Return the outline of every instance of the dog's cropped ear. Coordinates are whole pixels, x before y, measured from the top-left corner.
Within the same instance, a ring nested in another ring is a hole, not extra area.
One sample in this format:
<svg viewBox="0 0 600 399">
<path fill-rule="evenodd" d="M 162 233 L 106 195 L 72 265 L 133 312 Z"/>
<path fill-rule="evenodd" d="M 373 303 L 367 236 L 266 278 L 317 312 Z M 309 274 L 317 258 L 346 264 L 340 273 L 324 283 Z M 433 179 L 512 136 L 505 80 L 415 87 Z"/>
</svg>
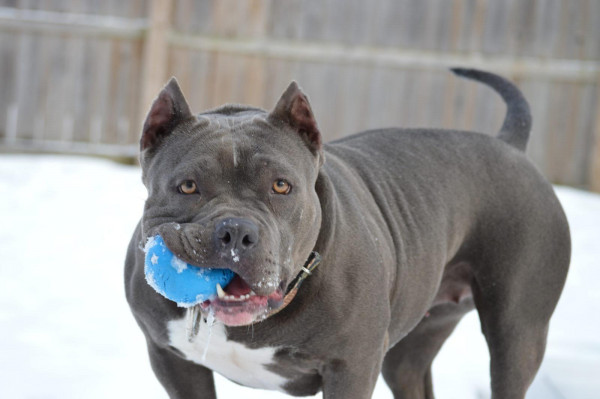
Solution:
<svg viewBox="0 0 600 399">
<path fill-rule="evenodd" d="M 288 87 L 279 100 L 273 110 L 269 115 L 269 119 L 274 123 L 281 122 L 286 123 L 298 133 L 306 143 L 310 150 L 316 155 L 321 153 L 322 143 L 321 135 L 306 95 L 301 90 L 294 80 Z"/>
<path fill-rule="evenodd" d="M 173 76 L 154 101 L 150 109 L 143 126 L 142 135 L 140 143 L 140 147 L 142 151 L 147 149 L 159 143 L 164 137 L 168 136 L 179 123 L 192 117 L 189 107 L 179 86 L 176 79 Z"/>
</svg>

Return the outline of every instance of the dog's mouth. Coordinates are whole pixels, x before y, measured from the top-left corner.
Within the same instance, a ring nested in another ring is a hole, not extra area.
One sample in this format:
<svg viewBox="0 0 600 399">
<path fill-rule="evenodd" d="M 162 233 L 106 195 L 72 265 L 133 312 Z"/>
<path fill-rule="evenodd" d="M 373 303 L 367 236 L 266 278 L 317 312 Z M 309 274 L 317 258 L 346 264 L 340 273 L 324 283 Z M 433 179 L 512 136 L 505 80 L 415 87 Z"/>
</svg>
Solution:
<svg viewBox="0 0 600 399">
<path fill-rule="evenodd" d="M 218 295 L 201 303 L 202 310 L 206 312 L 212 312 L 217 320 L 228 326 L 241 326 L 250 324 L 267 318 L 271 310 L 277 309 L 283 304 L 284 296 L 284 285 L 283 281 L 270 295 L 258 295 L 252 289 L 240 276 L 236 274 L 232 281 L 225 287 L 217 287 Z"/>
</svg>

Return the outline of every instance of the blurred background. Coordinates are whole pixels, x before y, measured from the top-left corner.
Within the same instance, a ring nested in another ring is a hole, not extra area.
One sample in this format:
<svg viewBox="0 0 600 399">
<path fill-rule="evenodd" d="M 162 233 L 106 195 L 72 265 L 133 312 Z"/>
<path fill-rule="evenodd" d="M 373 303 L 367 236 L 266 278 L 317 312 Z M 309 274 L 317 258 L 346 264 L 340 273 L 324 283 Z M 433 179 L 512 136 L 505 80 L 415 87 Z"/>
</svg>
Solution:
<svg viewBox="0 0 600 399">
<path fill-rule="evenodd" d="M 166 395 L 150 370 L 144 339 L 128 309 L 123 290 L 123 262 L 129 237 L 140 217 L 146 196 L 137 165 L 138 145 L 142 122 L 153 99 L 171 75 L 177 77 L 194 113 L 226 103 L 245 103 L 270 109 L 293 78 L 298 81 L 308 95 L 325 140 L 333 140 L 365 129 L 392 126 L 466 129 L 496 134 L 506 111 L 501 99 L 483 85 L 457 78 L 447 70 L 453 66 L 475 67 L 499 73 L 515 81 L 531 104 L 534 121 L 528 152 L 531 159 L 554 184 L 558 195 L 569 219 L 573 242 L 572 264 L 564 291 L 551 323 L 546 356 L 527 399 L 597 399 L 600 395 L 600 289 L 600 245 L 600 195 L 588 191 L 600 191 L 600 0 L 63 0 L 0 0 L 0 354 L 0 398 L 72 399 L 129 398 L 165 399 Z M 464 317 L 432 365 L 437 398 L 489 399 L 489 356 L 475 311 Z M 242 388 L 217 375 L 217 389 L 220 398 L 275 399 L 284 395 Z M 373 398 L 391 399 L 391 392 L 379 380 Z"/>
<path fill-rule="evenodd" d="M 504 103 L 485 86 L 455 78 L 446 68 L 450 66 L 476 67 L 500 73 L 516 82 L 530 101 L 535 121 L 528 153 L 546 176 L 556 183 L 600 191 L 600 0 L 288 0 L 284 1 L 266 0 L 128 0 L 0 0 L 0 149 L 6 151 L 40 151 L 67 152 L 135 158 L 141 123 L 150 103 L 170 76 L 176 76 L 194 112 L 229 102 L 246 103 L 270 109 L 291 79 L 296 79 L 308 95 L 325 138 L 329 141 L 364 129 L 388 126 L 422 126 L 478 130 L 493 134 L 499 129 L 504 113 Z"/>
</svg>

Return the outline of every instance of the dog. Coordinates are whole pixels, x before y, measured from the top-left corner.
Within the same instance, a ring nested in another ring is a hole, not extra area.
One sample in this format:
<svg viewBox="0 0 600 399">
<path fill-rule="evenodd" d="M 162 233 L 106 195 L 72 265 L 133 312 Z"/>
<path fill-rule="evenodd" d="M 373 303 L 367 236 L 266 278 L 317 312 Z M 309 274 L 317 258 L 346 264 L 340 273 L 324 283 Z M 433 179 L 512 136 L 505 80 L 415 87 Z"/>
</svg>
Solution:
<svg viewBox="0 0 600 399">
<path fill-rule="evenodd" d="M 293 81 L 270 112 L 249 106 L 227 105 L 194 116 L 173 77 L 154 101 L 143 126 L 140 157 L 142 179 L 148 192 L 142 217 L 128 247 L 125 271 L 126 296 L 135 318 L 145 336 L 153 370 L 171 398 L 216 398 L 213 370 L 238 384 L 301 396 L 323 392 L 323 398 L 370 398 L 380 372 L 396 398 L 433 398 L 431 363 L 442 345 L 464 314 L 476 308 L 490 353 L 491 392 L 494 399 L 523 398 L 542 361 L 550 319 L 562 291 L 570 260 L 570 235 L 567 220 L 552 187 L 524 155 L 531 125 L 529 106 L 519 90 L 507 80 L 492 73 L 470 69 L 452 69 L 455 74 L 489 85 L 502 97 L 508 107 L 504 122 L 497 137 L 466 131 L 430 129 L 384 129 L 365 132 L 324 144 L 307 97 Z M 156 293 L 144 279 L 144 243 L 157 233 L 180 259 L 198 267 L 231 269 L 236 276 L 212 298 L 187 310 Z"/>
</svg>

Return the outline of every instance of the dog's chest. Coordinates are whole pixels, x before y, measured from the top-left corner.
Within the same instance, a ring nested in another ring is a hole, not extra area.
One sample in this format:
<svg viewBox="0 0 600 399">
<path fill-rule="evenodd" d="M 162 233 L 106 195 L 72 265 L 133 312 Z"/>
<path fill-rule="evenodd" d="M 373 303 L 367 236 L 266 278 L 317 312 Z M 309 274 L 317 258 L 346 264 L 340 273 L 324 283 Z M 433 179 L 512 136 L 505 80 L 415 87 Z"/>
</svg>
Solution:
<svg viewBox="0 0 600 399">
<path fill-rule="evenodd" d="M 184 354 L 188 360 L 201 364 L 233 381 L 245 386 L 256 388 L 284 391 L 282 386 L 288 381 L 281 376 L 268 370 L 266 366 L 274 364 L 273 358 L 276 348 L 267 347 L 255 349 L 251 349 L 241 344 L 227 340 L 225 328 L 222 324 L 217 322 L 210 328 L 205 321 L 202 322 L 197 336 L 189 343 L 186 330 L 186 317 L 182 319 L 169 321 L 168 326 L 170 344 Z"/>
</svg>

